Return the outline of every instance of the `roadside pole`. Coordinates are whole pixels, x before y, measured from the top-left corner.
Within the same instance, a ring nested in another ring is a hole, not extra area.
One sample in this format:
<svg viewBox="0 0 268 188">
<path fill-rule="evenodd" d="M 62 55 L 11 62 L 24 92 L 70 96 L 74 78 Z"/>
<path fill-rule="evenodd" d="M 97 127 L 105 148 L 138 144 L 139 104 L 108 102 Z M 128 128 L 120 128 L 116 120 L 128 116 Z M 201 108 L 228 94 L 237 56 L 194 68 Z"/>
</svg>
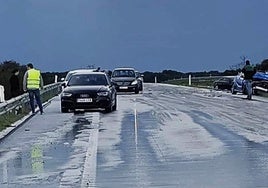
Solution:
<svg viewBox="0 0 268 188">
<path fill-rule="evenodd" d="M 189 73 L 189 86 L 191 86 L 191 75 Z"/>
<path fill-rule="evenodd" d="M 0 85 L 0 103 L 3 102 L 5 102 L 4 90 L 4 86 Z"/>
<path fill-rule="evenodd" d="M 58 81 L 58 75 L 55 75 L 55 79 L 54 83 L 57 83 Z"/>
</svg>

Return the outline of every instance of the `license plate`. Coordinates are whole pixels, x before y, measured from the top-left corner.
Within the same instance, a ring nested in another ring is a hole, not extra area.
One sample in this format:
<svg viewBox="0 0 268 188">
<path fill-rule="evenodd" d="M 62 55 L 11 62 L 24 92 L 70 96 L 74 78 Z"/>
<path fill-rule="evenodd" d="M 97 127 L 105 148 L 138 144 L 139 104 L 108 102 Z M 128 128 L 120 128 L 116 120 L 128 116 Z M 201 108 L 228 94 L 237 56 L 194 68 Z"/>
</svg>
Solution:
<svg viewBox="0 0 268 188">
<path fill-rule="evenodd" d="M 77 101 L 79 103 L 88 103 L 92 102 L 92 98 L 78 98 Z"/>
<path fill-rule="evenodd" d="M 127 89 L 129 88 L 125 86 L 121 86 L 121 87 L 118 88 L 120 89 Z"/>
</svg>

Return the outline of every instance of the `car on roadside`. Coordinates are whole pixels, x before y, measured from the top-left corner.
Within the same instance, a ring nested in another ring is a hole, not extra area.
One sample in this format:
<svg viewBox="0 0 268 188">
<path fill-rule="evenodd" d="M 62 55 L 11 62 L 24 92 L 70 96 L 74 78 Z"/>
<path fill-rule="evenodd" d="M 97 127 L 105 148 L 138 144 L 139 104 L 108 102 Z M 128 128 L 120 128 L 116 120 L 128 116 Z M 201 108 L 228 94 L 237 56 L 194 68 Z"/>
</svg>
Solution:
<svg viewBox="0 0 268 188">
<path fill-rule="evenodd" d="M 117 109 L 117 93 L 115 87 L 106 73 L 102 72 L 96 72 L 92 71 L 90 72 L 79 72 L 71 75 L 66 85 L 64 83 L 64 89 L 61 95 L 61 112 L 66 113 L 70 111 L 82 110 L 99 109 L 103 109 L 107 112 L 113 111 Z"/>
<path fill-rule="evenodd" d="M 240 75 L 235 76 L 233 80 L 233 83 L 231 89 L 231 93 L 234 94 L 240 93 L 245 94 L 247 94 L 246 87 L 245 87 L 243 75 L 239 74 Z"/>
<path fill-rule="evenodd" d="M 217 80 L 213 82 L 213 88 L 217 90 L 231 90 L 233 83 L 233 77 L 222 77 Z"/>
<path fill-rule="evenodd" d="M 120 92 L 135 92 L 137 95 L 139 92 L 142 88 L 140 84 L 141 83 L 137 76 L 136 77 L 135 69 L 133 68 L 117 68 L 112 71 L 111 79 L 114 84 L 117 91 Z"/>
</svg>

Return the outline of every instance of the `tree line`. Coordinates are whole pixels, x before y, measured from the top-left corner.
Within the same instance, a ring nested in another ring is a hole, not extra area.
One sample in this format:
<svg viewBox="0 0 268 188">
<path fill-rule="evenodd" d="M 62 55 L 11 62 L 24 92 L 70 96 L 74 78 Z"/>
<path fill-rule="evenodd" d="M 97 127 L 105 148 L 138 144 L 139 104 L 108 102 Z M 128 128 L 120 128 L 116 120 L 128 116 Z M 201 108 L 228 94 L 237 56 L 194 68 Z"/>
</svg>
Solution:
<svg viewBox="0 0 268 188">
<path fill-rule="evenodd" d="M 9 80 L 13 73 L 12 73 L 15 69 L 19 70 L 19 74 L 18 76 L 19 80 L 20 94 L 24 94 L 22 86 L 23 84 L 23 77 L 27 69 L 26 65 L 21 65 L 15 61 L 13 60 L 8 60 L 10 61 L 5 61 L 1 63 L 0 64 L 0 85 L 4 86 L 4 92 L 6 101 L 7 100 L 11 98 L 11 91 L 10 82 Z M 66 76 L 67 72 L 44 72 L 46 73 L 41 73 L 44 81 L 44 85 L 47 85 L 55 82 L 55 75 L 59 76 L 58 77 L 58 81 L 60 81 L 60 77 L 61 78 Z"/>
<path fill-rule="evenodd" d="M 155 82 L 155 78 L 157 78 L 157 82 L 164 82 L 168 80 L 172 80 L 177 79 L 186 78 L 190 75 L 193 77 L 217 76 L 230 76 L 235 75 L 239 72 L 241 72 L 241 68 L 237 67 L 234 69 L 230 68 L 230 70 L 225 70 L 224 72 L 214 71 L 193 72 L 189 72 L 185 73 L 172 70 L 164 70 L 161 72 L 152 72 L 146 71 L 141 74 L 143 74 L 144 82 L 152 83 Z M 4 86 L 5 90 L 5 99 L 7 100 L 11 98 L 11 96 L 9 80 L 11 76 L 14 69 L 18 69 L 20 72 L 18 78 L 19 76 L 20 86 L 20 91 L 21 95 L 23 93 L 22 86 L 23 78 L 24 74 L 27 70 L 26 65 L 21 65 L 15 61 L 13 60 L 8 60 L 10 61 L 5 61 L 1 63 L 0 64 L 0 85 Z M 55 82 L 55 75 L 57 75 L 58 79 L 57 81 L 60 81 L 60 79 L 65 77 L 67 73 L 68 72 L 43 72 L 45 73 L 41 73 L 44 81 L 44 85 L 47 85 Z M 264 72 L 268 71 L 268 59 L 264 59 L 260 64 L 255 65 L 258 71 L 262 71 Z"/>
</svg>

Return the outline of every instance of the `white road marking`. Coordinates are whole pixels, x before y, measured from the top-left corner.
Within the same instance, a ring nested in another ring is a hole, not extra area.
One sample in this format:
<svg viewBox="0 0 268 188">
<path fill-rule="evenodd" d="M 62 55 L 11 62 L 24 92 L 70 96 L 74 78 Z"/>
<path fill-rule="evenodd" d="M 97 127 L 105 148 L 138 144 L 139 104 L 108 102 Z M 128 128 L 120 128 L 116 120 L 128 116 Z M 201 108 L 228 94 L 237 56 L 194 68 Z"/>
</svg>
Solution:
<svg viewBox="0 0 268 188">
<path fill-rule="evenodd" d="M 82 177 L 81 186 L 82 188 L 89 187 L 95 187 L 96 172 L 97 162 L 97 155 L 98 137 L 99 127 L 100 117 L 98 112 L 98 115 L 94 116 L 93 115 L 92 124 L 94 128 L 90 133 L 87 150 L 85 163 L 84 164 L 84 168 Z"/>
<path fill-rule="evenodd" d="M 83 116 L 79 115 L 78 118 L 82 118 L 92 123 L 84 124 L 84 121 L 79 123 L 87 128 L 82 130 L 82 131 L 77 137 L 72 145 L 75 149 L 68 163 L 63 167 L 64 171 L 61 178 L 60 183 L 60 188 L 78 187 L 79 183 L 82 188 L 90 187 L 94 187 L 96 176 L 96 164 L 97 156 L 98 136 L 100 117 L 100 113 L 92 113 L 88 114 L 86 112 Z M 74 120 L 78 119 L 74 116 Z"/>
<path fill-rule="evenodd" d="M 137 125 L 138 127 L 137 122 L 137 109 L 136 104 L 136 100 L 135 98 L 134 105 L 134 124 L 135 138 L 135 143 L 137 148 L 138 140 L 138 133 L 137 130 L 138 129 Z"/>
</svg>

